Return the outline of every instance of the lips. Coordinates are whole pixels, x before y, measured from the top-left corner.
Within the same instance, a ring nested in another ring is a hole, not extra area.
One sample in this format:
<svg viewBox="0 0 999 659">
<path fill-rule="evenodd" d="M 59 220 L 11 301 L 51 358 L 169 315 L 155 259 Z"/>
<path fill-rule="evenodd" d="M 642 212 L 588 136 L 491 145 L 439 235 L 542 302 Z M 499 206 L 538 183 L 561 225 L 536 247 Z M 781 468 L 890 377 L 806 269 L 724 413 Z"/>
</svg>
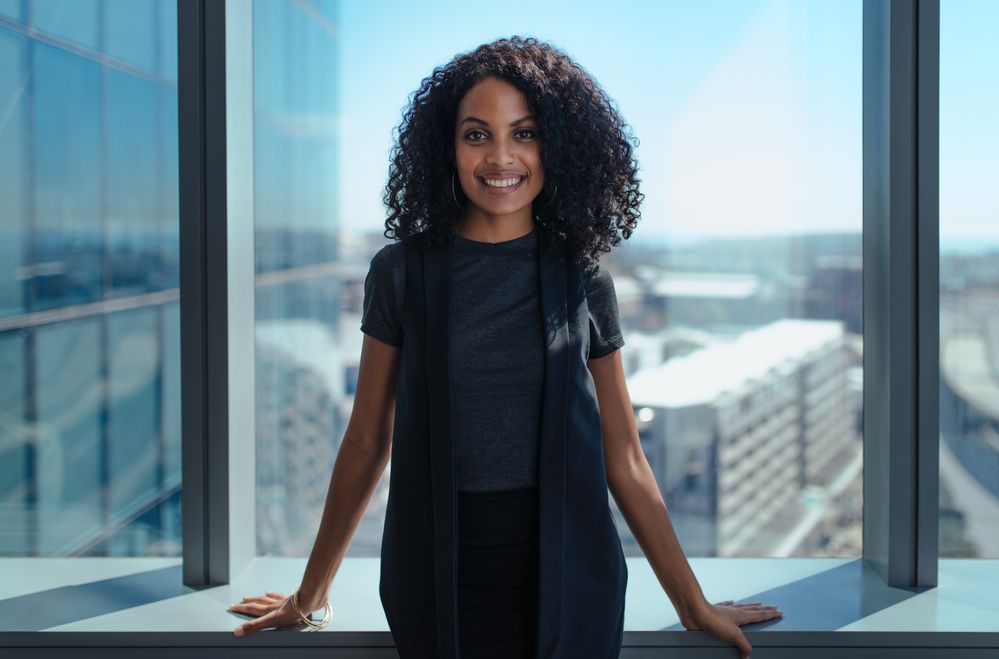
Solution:
<svg viewBox="0 0 999 659">
<path fill-rule="evenodd" d="M 514 172 L 509 174 L 499 175 L 492 174 L 485 176 L 478 176 L 477 178 L 485 189 L 492 194 L 505 194 L 519 189 L 526 179 L 525 175 Z M 503 187 L 494 187 L 485 182 L 487 178 L 491 180 L 500 180 L 514 178 L 521 179 L 515 184 Z"/>
<path fill-rule="evenodd" d="M 490 172 L 480 175 L 480 178 L 498 179 L 520 177 L 526 176 L 526 174 L 520 171 L 508 170 L 498 170 L 500 171 Z"/>
</svg>

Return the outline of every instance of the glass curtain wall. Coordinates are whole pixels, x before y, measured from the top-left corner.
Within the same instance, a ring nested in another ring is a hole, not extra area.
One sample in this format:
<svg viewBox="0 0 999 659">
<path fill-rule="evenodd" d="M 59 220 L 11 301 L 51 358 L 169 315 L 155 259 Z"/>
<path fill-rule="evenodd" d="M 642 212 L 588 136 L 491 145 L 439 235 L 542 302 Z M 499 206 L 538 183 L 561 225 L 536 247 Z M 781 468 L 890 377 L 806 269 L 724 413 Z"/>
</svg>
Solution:
<svg viewBox="0 0 999 659">
<path fill-rule="evenodd" d="M 167 0 L 71 1 L 0 2 L 0 374 L 0 556 L 176 556 L 180 554 L 180 404 L 179 371 L 176 4 Z"/>
</svg>

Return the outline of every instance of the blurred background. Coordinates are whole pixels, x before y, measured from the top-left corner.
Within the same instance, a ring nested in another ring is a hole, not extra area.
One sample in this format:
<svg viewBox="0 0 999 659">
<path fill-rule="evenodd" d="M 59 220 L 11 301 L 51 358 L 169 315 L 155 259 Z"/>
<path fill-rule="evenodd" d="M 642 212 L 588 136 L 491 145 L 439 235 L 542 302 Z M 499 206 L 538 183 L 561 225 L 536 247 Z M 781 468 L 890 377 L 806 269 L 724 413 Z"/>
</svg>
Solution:
<svg viewBox="0 0 999 659">
<path fill-rule="evenodd" d="M 352 407 L 362 335 L 359 329 L 364 280 L 372 255 L 385 243 L 382 194 L 394 129 L 420 80 L 457 53 L 506 35 L 534 36 L 560 47 L 595 76 L 635 131 L 645 200 L 638 232 L 601 261 L 613 275 L 626 345 L 622 353 L 641 438 L 685 550 L 692 556 L 860 556 L 862 533 L 862 0 L 547 2 L 524 11 L 484 15 L 456 2 L 258 0 L 241 5 L 253 20 L 253 118 L 256 310 L 257 554 L 304 557 L 312 546 L 336 453 Z M 180 556 L 180 383 L 176 4 L 166 0 L 0 0 L 0 556 Z M 999 131 L 992 119 L 999 114 L 999 5 L 985 0 L 941 0 L 940 70 L 941 556 L 999 558 L 999 190 Z M 386 472 L 349 550 L 352 556 L 378 556 L 388 481 Z M 610 498 L 627 555 L 642 552 Z"/>
</svg>

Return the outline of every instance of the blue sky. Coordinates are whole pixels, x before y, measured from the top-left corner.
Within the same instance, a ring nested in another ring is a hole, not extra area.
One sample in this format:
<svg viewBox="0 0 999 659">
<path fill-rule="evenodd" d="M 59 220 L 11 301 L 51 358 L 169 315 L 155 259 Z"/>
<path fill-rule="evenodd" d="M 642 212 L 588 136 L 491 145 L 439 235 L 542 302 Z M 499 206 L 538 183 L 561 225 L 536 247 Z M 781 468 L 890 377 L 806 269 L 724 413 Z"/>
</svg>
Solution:
<svg viewBox="0 0 999 659">
<path fill-rule="evenodd" d="M 408 97 L 431 70 L 460 52 L 502 36 L 529 35 L 554 43 L 589 70 L 615 101 L 641 143 L 637 150 L 645 200 L 637 239 L 682 241 L 710 236 L 753 236 L 824 231 L 859 231 L 861 227 L 861 76 L 862 0 L 754 1 L 749 0 L 584 2 L 560 0 L 502 9 L 451 2 L 343 2 L 338 20 L 340 42 L 339 211 L 342 226 L 350 231 L 378 230 L 384 218 L 381 194 L 387 172 L 392 127 L 397 126 Z M 995 118 L 999 116 L 999 50 L 993 37 L 999 24 L 999 2 L 942 0 L 941 211 L 942 241 L 999 240 L 999 196 L 988 183 L 999 179 L 994 156 L 999 150 Z"/>
</svg>

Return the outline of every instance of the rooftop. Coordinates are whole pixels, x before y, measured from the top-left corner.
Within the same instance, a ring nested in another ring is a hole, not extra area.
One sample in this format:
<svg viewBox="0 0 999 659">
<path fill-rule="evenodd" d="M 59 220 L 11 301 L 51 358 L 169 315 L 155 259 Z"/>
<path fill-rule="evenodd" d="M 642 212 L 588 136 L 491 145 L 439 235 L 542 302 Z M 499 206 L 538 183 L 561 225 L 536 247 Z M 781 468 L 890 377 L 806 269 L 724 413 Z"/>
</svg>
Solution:
<svg viewBox="0 0 999 659">
<path fill-rule="evenodd" d="M 793 365 L 815 350 L 842 338 L 844 331 L 840 321 L 783 319 L 744 333 L 731 342 L 713 344 L 684 356 L 672 359 L 658 366 L 637 371 L 626 380 L 633 405 L 666 408 L 680 408 L 711 403 L 727 392 L 737 392 L 751 382 L 764 379 L 773 372 Z"/>
</svg>

